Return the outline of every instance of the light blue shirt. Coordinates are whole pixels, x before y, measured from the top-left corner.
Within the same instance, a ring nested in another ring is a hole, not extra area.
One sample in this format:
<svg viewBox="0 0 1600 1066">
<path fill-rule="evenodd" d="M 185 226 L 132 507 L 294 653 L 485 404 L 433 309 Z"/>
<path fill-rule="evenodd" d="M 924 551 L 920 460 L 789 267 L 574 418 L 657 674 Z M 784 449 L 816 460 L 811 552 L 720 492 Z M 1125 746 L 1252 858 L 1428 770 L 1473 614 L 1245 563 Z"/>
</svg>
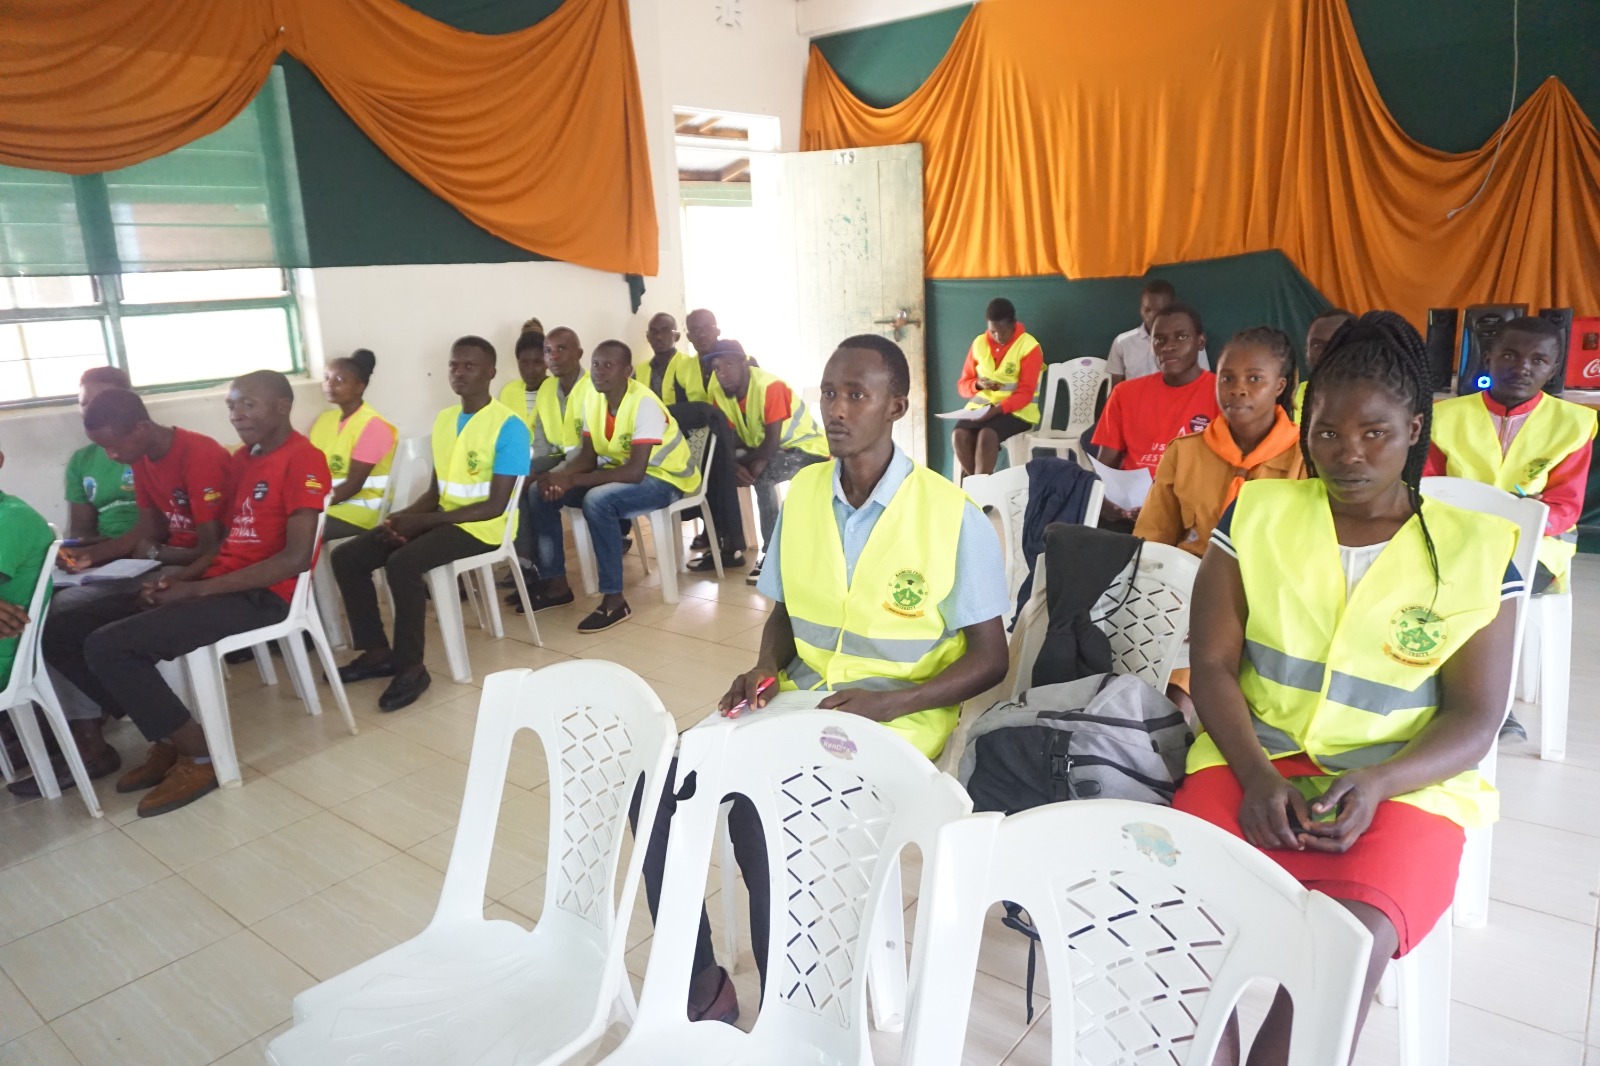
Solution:
<svg viewBox="0 0 1600 1066">
<path fill-rule="evenodd" d="M 958 537 L 954 585 L 939 609 L 948 632 L 1003 616 L 1009 608 L 1005 572 L 1000 543 L 989 520 L 970 500 L 965 507 Z M 848 582 L 878 520 L 915 466 L 912 460 L 897 446 L 886 472 L 860 509 L 851 507 L 842 489 L 839 463 L 833 463 L 833 510 L 842 543 Z M 779 562 L 783 515 L 781 511 L 767 550 L 757 590 L 779 603 L 785 599 Z"/>
<path fill-rule="evenodd" d="M 493 474 L 513 477 L 527 475 L 530 449 L 530 433 L 526 423 L 520 418 L 506 420 L 501 427 L 497 436 Z M 458 416 L 457 431 L 458 437 L 473 416 L 462 411 Z"/>
</svg>

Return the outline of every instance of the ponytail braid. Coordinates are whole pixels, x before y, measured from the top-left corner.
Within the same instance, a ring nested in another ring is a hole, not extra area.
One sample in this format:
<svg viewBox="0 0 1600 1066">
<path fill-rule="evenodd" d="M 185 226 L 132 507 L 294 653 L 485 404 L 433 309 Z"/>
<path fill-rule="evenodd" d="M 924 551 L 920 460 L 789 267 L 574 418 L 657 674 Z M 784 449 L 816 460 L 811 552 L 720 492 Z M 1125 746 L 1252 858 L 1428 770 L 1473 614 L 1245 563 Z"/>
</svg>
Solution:
<svg viewBox="0 0 1600 1066">
<path fill-rule="evenodd" d="M 1309 427 L 1316 397 L 1348 383 L 1362 382 L 1380 385 L 1415 414 L 1423 416 L 1418 441 L 1410 446 L 1402 475 L 1412 508 L 1418 518 L 1437 586 L 1440 580 L 1439 556 L 1423 515 L 1420 482 L 1430 449 L 1432 413 L 1433 373 L 1424 342 L 1413 326 L 1394 311 L 1371 311 L 1338 327 L 1308 381 L 1300 430 L 1302 450 L 1308 470 L 1316 472 L 1309 448 Z"/>
</svg>

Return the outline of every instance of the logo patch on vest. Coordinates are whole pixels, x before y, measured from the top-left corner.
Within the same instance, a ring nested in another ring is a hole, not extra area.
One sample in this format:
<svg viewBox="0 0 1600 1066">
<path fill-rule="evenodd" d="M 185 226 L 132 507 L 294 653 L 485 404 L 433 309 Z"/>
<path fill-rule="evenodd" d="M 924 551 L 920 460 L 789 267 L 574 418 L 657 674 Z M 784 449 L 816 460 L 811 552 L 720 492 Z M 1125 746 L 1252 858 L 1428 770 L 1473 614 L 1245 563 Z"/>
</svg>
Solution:
<svg viewBox="0 0 1600 1066">
<path fill-rule="evenodd" d="M 335 477 L 343 475 L 346 471 L 345 460 L 343 456 L 336 454 L 330 454 L 328 457 L 330 472 Z"/>
<path fill-rule="evenodd" d="M 1447 640 L 1447 625 L 1443 619 L 1426 606 L 1412 605 L 1400 608 L 1391 619 L 1389 638 L 1382 649 L 1390 658 L 1405 665 L 1427 667 L 1439 665 Z"/>
<path fill-rule="evenodd" d="M 829 726 L 823 729 L 819 738 L 819 742 L 824 751 L 840 759 L 851 760 L 858 749 L 857 745 L 841 727 Z"/>
<path fill-rule="evenodd" d="M 1524 469 L 1522 482 L 1532 482 L 1553 463 L 1551 459 L 1539 458 L 1528 463 Z"/>
<path fill-rule="evenodd" d="M 928 593 L 926 579 L 920 572 L 912 569 L 898 571 L 891 580 L 888 599 L 883 605 L 886 610 L 903 617 L 914 618 L 922 617 L 925 612 L 921 608 Z"/>
<path fill-rule="evenodd" d="M 481 458 L 477 450 L 469 449 L 467 453 L 466 460 L 467 469 L 469 474 L 475 477 L 480 473 L 481 467 Z"/>
</svg>

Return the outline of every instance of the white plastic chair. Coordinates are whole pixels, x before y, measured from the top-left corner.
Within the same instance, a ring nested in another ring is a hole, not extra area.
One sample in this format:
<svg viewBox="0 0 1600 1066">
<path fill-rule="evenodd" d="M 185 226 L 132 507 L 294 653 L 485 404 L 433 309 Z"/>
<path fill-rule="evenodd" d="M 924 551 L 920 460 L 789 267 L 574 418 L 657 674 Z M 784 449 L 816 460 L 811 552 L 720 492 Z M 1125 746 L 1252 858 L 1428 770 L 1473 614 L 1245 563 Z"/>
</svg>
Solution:
<svg viewBox="0 0 1600 1066">
<path fill-rule="evenodd" d="M 398 442 L 378 511 L 380 522 L 387 518 L 397 499 L 411 499 L 417 491 L 413 485 L 418 471 L 430 469 L 430 436 L 403 438 Z M 320 551 L 313 573 L 316 600 L 325 632 L 334 648 L 349 647 L 350 633 L 341 610 L 342 600 L 331 566 L 330 551 Z"/>
<path fill-rule="evenodd" d="M 458 683 L 469 684 L 473 677 L 458 590 L 458 578 L 467 575 L 467 588 L 482 623 L 487 618 L 488 628 L 496 640 L 505 636 L 494 578 L 494 565 L 507 562 L 523 605 L 531 602 L 514 546 L 519 498 L 526 476 L 518 476 L 505 511 L 506 522 L 501 544 L 482 553 L 449 562 L 426 572 L 452 679 Z M 525 616 L 533 645 L 543 646 L 533 610 L 525 610 Z"/>
<path fill-rule="evenodd" d="M 41 636 L 46 621 L 54 564 L 62 541 L 58 537 L 51 545 L 27 606 L 29 621 L 19 636 L 9 678 L 0 693 L 0 712 L 9 712 L 27 760 L 44 798 L 60 799 L 61 791 L 33 710 L 34 702 L 42 707 L 86 808 L 92 817 L 101 817 L 103 812 L 42 659 Z M 0 764 L 7 782 L 15 780 L 16 770 L 2 753 Z"/>
<path fill-rule="evenodd" d="M 266 1059 L 276 1066 L 340 1066 L 360 1062 L 426 1063 L 430 1066 L 551 1066 L 571 1060 L 613 1021 L 631 1021 L 636 1010 L 623 958 L 646 848 L 633 847 L 618 893 L 613 893 L 631 798 L 642 787 L 640 825 L 652 825 L 676 737 L 674 720 L 645 682 L 617 664 L 591 660 L 493 673 L 485 681 L 459 823 L 438 907 L 423 933 L 294 998 L 294 1028 L 272 1041 Z M 542 916 L 531 932 L 510 921 L 484 919 L 484 896 L 507 768 L 515 736 L 521 729 L 533 729 L 544 747 L 551 785 L 549 844 Z"/>
<path fill-rule="evenodd" d="M 711 509 L 704 507 L 712 457 L 717 443 L 707 429 L 690 430 L 687 436 L 692 462 L 699 466 L 702 475 L 698 491 L 639 517 L 649 523 L 661 576 L 661 590 L 664 603 L 679 603 L 678 572 L 687 568 L 687 558 L 679 527 L 679 515 L 699 509 L 704 519 L 709 544 L 716 545 L 719 541 Z M 582 585 L 586 596 L 598 593 L 597 569 L 592 542 L 581 507 L 567 507 L 566 512 L 571 518 L 576 551 L 579 559 Z M 719 550 L 711 553 L 719 580 L 725 576 Z M 635 537 L 643 549 L 635 519 Z"/>
<path fill-rule="evenodd" d="M 1573 598 L 1568 574 L 1568 587 L 1560 591 L 1551 589 L 1530 598 L 1524 629 L 1519 676 L 1520 699 L 1540 709 L 1540 756 L 1546 760 L 1564 760 L 1566 749 L 1570 689 Z"/>
<path fill-rule="evenodd" d="M 1024 465 L 1037 449 L 1049 449 L 1064 459 L 1069 449 L 1075 449 L 1080 436 L 1094 421 L 1100 390 L 1108 378 L 1105 359 L 1098 357 L 1079 357 L 1047 365 L 1045 369 L 1044 403 L 1041 409 L 1041 423 L 1035 432 L 1016 435 L 1006 442 L 1010 464 L 1016 466 Z M 1059 392 L 1063 386 L 1068 390 L 1068 422 L 1063 429 L 1053 427 Z"/>
<path fill-rule="evenodd" d="M 1002 526 L 1002 542 L 1007 578 L 1008 602 L 1014 605 L 1021 586 L 1027 574 L 1027 562 L 1022 549 L 1022 537 L 1029 494 L 1025 458 L 1023 463 L 989 475 L 972 475 L 962 480 L 961 487 L 980 508 L 991 507 L 1000 515 Z M 1097 527 L 1105 486 L 1097 481 L 1091 490 L 1086 508 L 1084 526 Z"/>
<path fill-rule="evenodd" d="M 310 634 L 326 679 L 352 736 L 358 731 L 313 595 L 313 568 L 298 576 L 287 616 L 282 622 L 229 636 L 182 656 L 182 679 L 170 668 L 162 673 L 177 691 L 186 679 L 191 709 L 203 729 L 220 787 L 237 787 L 242 780 L 232 734 L 224 675 L 223 656 L 237 649 L 254 648 L 259 665 L 265 659 L 264 680 L 271 663 L 264 649 L 271 641 L 278 641 L 296 691 L 312 716 L 322 714 L 321 702 L 301 634 Z M 320 548 L 326 514 L 319 515 L 314 543 Z"/>
<path fill-rule="evenodd" d="M 872 1062 L 865 1021 L 869 981 L 874 999 L 902 997 L 905 970 L 903 912 L 899 895 L 899 853 L 908 842 L 929 855 L 940 826 L 970 811 L 971 802 L 959 785 L 896 734 L 862 718 L 830 712 L 795 711 L 707 721 L 681 736 L 678 787 L 693 773 L 697 779 L 693 797 L 679 802 L 670 834 L 662 897 L 637 1022 L 620 1047 L 603 1061 L 615 1065 L 806 1063 L 821 1066 Z M 688 1023 L 684 1011 L 702 901 L 721 799 L 732 792 L 745 795 L 758 810 L 772 872 L 766 994 L 756 1024 L 748 1034 L 728 1025 Z"/>
<path fill-rule="evenodd" d="M 985 913 L 999 899 L 1020 903 L 1037 926 L 1053 990 L 1053 1063 L 1163 1063 L 1208 1066 L 1241 994 L 1255 977 L 1268 979 L 1288 990 L 1294 1003 L 1290 1066 L 1347 1066 L 1372 938 L 1347 910 L 1323 894 L 1306 890 L 1274 861 L 1236 837 L 1199 819 L 1161 806 L 1109 799 L 1046 805 L 1011 817 L 980 813 L 945 826 L 929 863 L 934 869 L 932 892 L 921 896 L 913 954 L 912 1003 L 902 1061 L 924 1066 L 954 1066 L 961 1062 Z"/>
</svg>

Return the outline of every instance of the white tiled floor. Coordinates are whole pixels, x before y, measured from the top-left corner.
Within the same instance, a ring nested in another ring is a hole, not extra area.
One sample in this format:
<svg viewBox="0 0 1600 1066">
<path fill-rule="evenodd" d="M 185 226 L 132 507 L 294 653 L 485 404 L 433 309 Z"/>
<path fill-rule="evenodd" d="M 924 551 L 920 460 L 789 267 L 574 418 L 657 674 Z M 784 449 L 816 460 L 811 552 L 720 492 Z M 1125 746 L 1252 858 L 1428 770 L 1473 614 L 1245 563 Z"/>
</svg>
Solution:
<svg viewBox="0 0 1600 1066">
<path fill-rule="evenodd" d="M 128 797 L 99 782 L 106 818 L 89 820 L 76 796 L 19 803 L 0 792 L 0 1066 L 172 1066 L 261 1063 L 266 1043 L 289 1022 L 292 995 L 421 930 L 437 900 L 460 802 L 479 689 L 450 683 L 436 638 L 427 656 L 435 683 L 419 704 L 390 716 L 376 712 L 380 681 L 350 687 L 362 734 L 350 738 L 333 714 L 310 720 L 290 693 L 264 689 L 250 668 L 235 671 L 230 698 L 245 783 L 163 818 L 139 820 Z M 1503 753 L 1500 772 L 1505 818 L 1496 829 L 1491 921 L 1485 930 L 1456 932 L 1452 1062 L 1600 1066 L 1600 989 L 1596 977 L 1597 892 L 1600 888 L 1600 722 L 1590 686 L 1600 684 L 1600 663 L 1584 654 L 1600 635 L 1600 605 L 1580 597 L 1576 617 L 1571 743 L 1565 764 L 1542 764 L 1532 743 Z M 538 667 L 573 656 L 614 660 L 644 675 L 683 726 L 707 714 L 733 674 L 750 665 L 767 606 L 737 571 L 725 581 L 689 580 L 676 608 L 660 602 L 656 576 L 629 588 L 635 619 L 602 635 L 574 632 L 590 602 L 540 614 L 546 649 L 528 645 L 520 619 L 508 615 L 509 640 L 493 643 L 469 629 L 475 676 L 514 666 Z M 1025 946 L 1017 936 L 993 922 L 981 958 L 966 1062 L 985 1066 L 1047 1064 L 1051 1023 L 1048 978 L 1041 977 L 1036 1020 L 1025 1023 L 1022 992 Z M 488 913 L 531 925 L 541 908 L 548 797 L 543 765 L 532 747 L 513 756 L 489 886 Z M 1395 1013 L 1377 1006 L 1357 1054 L 1361 1066 L 1395 1063 Z M 648 958 L 650 927 L 641 905 L 630 936 L 629 969 L 637 981 Z M 747 1007 L 755 1002 L 755 968 L 746 949 L 735 979 Z M 127 760 L 139 758 L 145 745 L 123 724 L 111 734 Z M 1579 557 L 1579 588 L 1600 588 L 1600 559 Z M 898 1037 L 873 1035 L 880 1063 L 897 1062 Z M 629 559 L 629 581 L 640 580 L 637 559 Z"/>
</svg>

